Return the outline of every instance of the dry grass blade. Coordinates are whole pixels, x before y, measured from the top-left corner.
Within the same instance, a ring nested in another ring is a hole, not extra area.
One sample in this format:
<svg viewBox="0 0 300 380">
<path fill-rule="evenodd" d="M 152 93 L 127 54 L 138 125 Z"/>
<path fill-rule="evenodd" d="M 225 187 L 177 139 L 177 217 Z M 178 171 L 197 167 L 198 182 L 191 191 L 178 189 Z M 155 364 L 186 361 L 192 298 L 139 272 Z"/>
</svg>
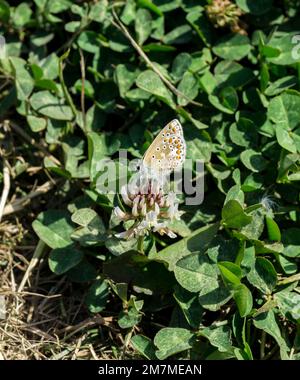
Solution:
<svg viewBox="0 0 300 380">
<path fill-rule="evenodd" d="M 0 222 L 1 222 L 4 211 L 5 205 L 7 201 L 8 196 L 10 189 L 10 175 L 8 162 L 6 158 L 4 156 L 3 159 L 3 188 L 1 197 L 0 202 Z"/>
<path fill-rule="evenodd" d="M 112 24 L 125 35 L 125 36 L 130 42 L 137 52 L 143 59 L 146 63 L 160 78 L 166 85 L 176 96 L 180 96 L 186 99 L 189 103 L 199 107 L 203 107 L 203 104 L 192 100 L 176 88 L 161 72 L 151 61 L 142 49 L 138 44 L 133 38 L 126 27 L 123 24 L 119 19 L 114 10 L 112 8 L 112 12 L 115 20 L 116 21 L 112 20 Z"/>
<path fill-rule="evenodd" d="M 3 215 L 8 215 L 22 210 L 27 203 L 32 199 L 41 195 L 45 194 L 53 188 L 55 184 L 55 181 L 48 181 L 43 184 L 43 185 L 36 187 L 36 189 L 31 191 L 30 193 L 25 196 L 18 199 L 17 199 L 10 204 L 6 205 L 3 211 Z"/>
</svg>

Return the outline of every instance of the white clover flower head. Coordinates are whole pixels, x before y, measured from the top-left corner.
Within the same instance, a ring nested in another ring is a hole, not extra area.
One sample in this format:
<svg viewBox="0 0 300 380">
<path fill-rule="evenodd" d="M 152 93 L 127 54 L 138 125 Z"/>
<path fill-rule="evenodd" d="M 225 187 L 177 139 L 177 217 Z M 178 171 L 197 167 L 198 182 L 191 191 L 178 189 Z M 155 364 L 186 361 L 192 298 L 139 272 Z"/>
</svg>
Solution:
<svg viewBox="0 0 300 380">
<path fill-rule="evenodd" d="M 179 202 L 175 193 L 171 192 L 165 194 L 163 190 L 165 183 L 164 178 L 159 176 L 155 176 L 145 170 L 140 170 L 137 174 L 133 176 L 128 184 L 122 187 L 121 192 L 121 196 L 124 203 L 131 210 L 124 213 L 119 206 L 114 209 L 114 214 L 121 222 L 132 220 L 132 226 L 126 231 L 116 234 L 118 238 L 128 239 L 135 237 L 147 235 L 150 231 L 157 232 L 162 235 L 165 234 L 174 239 L 177 235 L 167 226 L 169 222 L 175 219 L 180 219 L 182 212 L 178 210 Z"/>
</svg>

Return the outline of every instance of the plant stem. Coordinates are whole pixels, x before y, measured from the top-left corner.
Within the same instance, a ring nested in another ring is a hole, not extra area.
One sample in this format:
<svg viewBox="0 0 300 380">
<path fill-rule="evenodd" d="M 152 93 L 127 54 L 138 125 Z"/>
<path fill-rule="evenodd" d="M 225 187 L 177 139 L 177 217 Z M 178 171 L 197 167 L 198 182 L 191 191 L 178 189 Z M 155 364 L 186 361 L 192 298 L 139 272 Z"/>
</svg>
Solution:
<svg viewBox="0 0 300 380">
<path fill-rule="evenodd" d="M 68 49 L 59 59 L 59 77 L 61 84 L 63 92 L 68 103 L 72 111 L 74 119 L 75 119 L 77 115 L 77 111 L 72 99 L 69 93 L 64 80 L 63 73 L 63 61 L 67 58 L 69 54 L 69 50 Z"/>
<path fill-rule="evenodd" d="M 130 42 L 139 55 L 141 56 L 146 63 L 160 78 L 165 84 L 176 96 L 180 96 L 186 99 L 189 103 L 199 107 L 203 107 L 203 104 L 198 102 L 191 99 L 183 93 L 176 88 L 162 73 L 151 61 L 138 44 L 133 38 L 124 24 L 120 21 L 113 8 L 112 9 L 112 13 L 115 20 L 111 20 L 112 24 L 125 35 L 125 36 Z"/>
<path fill-rule="evenodd" d="M 19 286 L 18 291 L 18 292 L 22 292 L 23 289 L 32 271 L 37 264 L 40 259 L 45 251 L 46 245 L 42 240 L 39 240 L 38 244 L 37 245 L 32 258 L 27 269 Z"/>
<path fill-rule="evenodd" d="M 278 285 L 284 285 L 290 283 L 295 282 L 300 280 L 300 273 L 298 273 L 294 275 L 283 279 L 278 282 Z"/>
<path fill-rule="evenodd" d="M 265 356 L 265 352 L 266 336 L 266 332 L 264 331 L 262 331 L 261 339 L 260 348 L 260 359 L 262 360 Z"/>
<path fill-rule="evenodd" d="M 85 77 L 86 79 L 85 70 L 85 61 L 82 49 L 79 49 L 80 57 L 81 78 L 82 82 L 81 93 L 81 106 L 82 114 L 83 128 L 85 133 L 87 133 L 86 119 L 85 104 Z"/>
<path fill-rule="evenodd" d="M 137 247 L 139 252 L 143 253 L 144 255 L 144 250 L 143 246 L 144 240 L 144 236 L 140 236 L 138 239 L 138 247 Z"/>
</svg>

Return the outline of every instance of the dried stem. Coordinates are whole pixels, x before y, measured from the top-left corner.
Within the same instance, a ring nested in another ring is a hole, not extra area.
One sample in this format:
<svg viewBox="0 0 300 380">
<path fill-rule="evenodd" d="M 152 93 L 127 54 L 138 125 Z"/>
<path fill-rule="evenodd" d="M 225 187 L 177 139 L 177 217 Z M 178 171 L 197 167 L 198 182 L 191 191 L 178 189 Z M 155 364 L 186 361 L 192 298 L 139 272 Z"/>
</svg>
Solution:
<svg viewBox="0 0 300 380">
<path fill-rule="evenodd" d="M 19 211 L 22 210 L 29 200 L 30 200 L 38 196 L 46 193 L 54 187 L 55 183 L 49 181 L 38 187 L 25 196 L 15 200 L 15 201 L 5 207 L 3 211 L 3 215 L 6 215 L 14 213 Z"/>
<path fill-rule="evenodd" d="M 300 281 L 300 273 L 298 273 L 294 275 L 283 279 L 278 282 L 278 285 L 283 285 L 294 282 L 299 281 Z"/>
<path fill-rule="evenodd" d="M 6 158 L 4 156 L 3 158 L 3 188 L 1 197 L 0 202 L 0 222 L 1 222 L 4 211 L 5 206 L 8 196 L 10 189 L 10 175 L 8 162 Z"/>
<path fill-rule="evenodd" d="M 35 267 L 39 261 L 45 251 L 46 245 L 42 240 L 39 240 L 38 244 L 37 245 L 32 258 L 25 273 L 21 282 L 18 289 L 18 292 L 22 292 L 23 289 L 30 276 L 32 271 Z"/>
<path fill-rule="evenodd" d="M 176 88 L 161 72 L 151 61 L 142 49 L 130 34 L 128 30 L 122 23 L 119 19 L 114 10 L 112 8 L 112 13 L 116 21 L 112 20 L 112 24 L 125 35 L 137 52 L 143 59 L 146 63 L 160 78 L 166 85 L 176 96 L 180 96 L 186 99 L 189 103 L 199 107 L 203 107 L 203 104 L 192 100 Z"/>
</svg>

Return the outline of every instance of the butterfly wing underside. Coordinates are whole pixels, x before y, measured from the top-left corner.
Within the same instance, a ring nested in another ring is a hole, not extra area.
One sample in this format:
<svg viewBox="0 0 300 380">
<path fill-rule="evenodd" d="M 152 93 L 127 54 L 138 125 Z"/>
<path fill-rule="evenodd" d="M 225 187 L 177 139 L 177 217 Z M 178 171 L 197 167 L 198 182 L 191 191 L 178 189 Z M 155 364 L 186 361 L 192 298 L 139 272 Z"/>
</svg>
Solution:
<svg viewBox="0 0 300 380">
<path fill-rule="evenodd" d="M 186 146 L 183 134 L 183 130 L 180 122 L 176 119 L 174 119 L 165 126 L 157 136 L 152 143 L 146 152 L 143 159 L 143 164 L 148 168 L 150 168 L 158 172 L 168 173 L 176 168 L 184 162 L 186 154 Z"/>
</svg>

